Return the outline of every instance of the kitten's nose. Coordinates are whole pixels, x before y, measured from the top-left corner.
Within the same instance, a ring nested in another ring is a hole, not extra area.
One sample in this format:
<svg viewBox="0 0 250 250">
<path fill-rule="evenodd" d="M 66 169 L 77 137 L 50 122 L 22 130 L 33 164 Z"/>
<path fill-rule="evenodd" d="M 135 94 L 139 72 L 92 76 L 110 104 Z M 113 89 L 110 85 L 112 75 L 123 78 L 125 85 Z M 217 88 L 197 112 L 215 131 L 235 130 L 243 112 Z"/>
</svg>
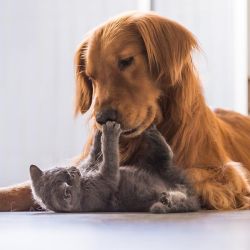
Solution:
<svg viewBox="0 0 250 250">
<path fill-rule="evenodd" d="M 102 110 L 96 114 L 96 120 L 100 125 L 104 124 L 108 121 L 117 121 L 117 111 L 115 109 L 111 108 L 106 108 Z"/>
</svg>

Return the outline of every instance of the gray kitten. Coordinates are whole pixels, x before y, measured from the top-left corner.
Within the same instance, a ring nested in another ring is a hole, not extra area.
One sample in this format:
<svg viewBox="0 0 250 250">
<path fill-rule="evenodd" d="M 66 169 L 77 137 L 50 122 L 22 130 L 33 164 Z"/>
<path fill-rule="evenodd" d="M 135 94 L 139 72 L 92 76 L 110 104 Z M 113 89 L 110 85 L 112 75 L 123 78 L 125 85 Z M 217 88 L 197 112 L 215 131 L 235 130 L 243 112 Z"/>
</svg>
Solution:
<svg viewBox="0 0 250 250">
<path fill-rule="evenodd" d="M 145 145 L 143 155 L 139 155 L 139 159 L 135 161 L 134 165 L 119 167 L 119 137 L 121 133 L 120 125 L 114 122 L 108 122 L 103 125 L 102 131 L 96 133 L 89 157 L 81 166 L 66 168 L 56 168 L 51 170 L 43 171 L 34 165 L 30 165 L 30 172 L 34 197 L 42 206 L 53 211 L 70 212 L 92 212 L 101 211 L 146 212 L 161 213 L 195 211 L 201 207 L 196 195 L 179 168 L 177 169 L 172 163 L 172 158 L 173 154 L 170 148 L 158 130 L 154 126 L 143 133 L 143 145 Z"/>
</svg>

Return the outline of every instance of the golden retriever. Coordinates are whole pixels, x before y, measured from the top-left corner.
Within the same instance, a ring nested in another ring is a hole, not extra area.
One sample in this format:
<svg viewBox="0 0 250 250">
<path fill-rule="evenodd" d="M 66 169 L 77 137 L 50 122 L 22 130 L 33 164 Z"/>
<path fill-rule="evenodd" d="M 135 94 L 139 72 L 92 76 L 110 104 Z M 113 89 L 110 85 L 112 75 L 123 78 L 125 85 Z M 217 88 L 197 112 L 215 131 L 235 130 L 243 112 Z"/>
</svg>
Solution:
<svg viewBox="0 0 250 250">
<path fill-rule="evenodd" d="M 154 122 L 173 149 L 175 162 L 179 167 L 184 168 L 200 197 L 204 208 L 213 209 L 246 209 L 250 207 L 250 187 L 248 178 L 250 166 L 250 118 L 234 112 L 221 110 L 214 112 L 206 105 L 199 79 L 192 60 L 192 51 L 198 48 L 196 40 L 189 31 L 177 23 L 151 12 L 145 13 L 134 12 L 124 14 L 110 20 L 93 30 L 80 45 L 76 53 L 75 61 L 76 73 L 76 113 L 85 113 L 89 108 L 95 122 L 93 130 L 97 129 L 108 120 L 115 120 L 121 124 L 123 131 L 120 143 L 121 165 L 132 163 L 135 158 L 142 157 L 145 153 L 143 143 L 140 143 L 140 134 Z M 19 187 L 0 189 L 0 210 L 6 210 L 12 208 L 20 210 L 29 208 L 32 204 L 29 184 L 23 185 Z M 86 147 L 79 160 L 83 159 L 87 155 L 91 141 L 91 135 Z"/>
</svg>

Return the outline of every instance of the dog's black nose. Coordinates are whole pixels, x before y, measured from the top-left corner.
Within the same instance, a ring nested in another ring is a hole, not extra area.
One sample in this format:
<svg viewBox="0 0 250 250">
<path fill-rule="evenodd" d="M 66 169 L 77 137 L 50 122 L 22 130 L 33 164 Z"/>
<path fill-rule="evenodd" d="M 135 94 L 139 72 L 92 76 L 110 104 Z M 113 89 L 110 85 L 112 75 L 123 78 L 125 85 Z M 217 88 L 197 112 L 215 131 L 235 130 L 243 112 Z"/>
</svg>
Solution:
<svg viewBox="0 0 250 250">
<path fill-rule="evenodd" d="M 96 114 L 96 120 L 100 125 L 104 124 L 108 121 L 117 121 L 117 111 L 115 109 L 111 108 L 107 108 L 105 109 L 104 109 Z"/>
</svg>

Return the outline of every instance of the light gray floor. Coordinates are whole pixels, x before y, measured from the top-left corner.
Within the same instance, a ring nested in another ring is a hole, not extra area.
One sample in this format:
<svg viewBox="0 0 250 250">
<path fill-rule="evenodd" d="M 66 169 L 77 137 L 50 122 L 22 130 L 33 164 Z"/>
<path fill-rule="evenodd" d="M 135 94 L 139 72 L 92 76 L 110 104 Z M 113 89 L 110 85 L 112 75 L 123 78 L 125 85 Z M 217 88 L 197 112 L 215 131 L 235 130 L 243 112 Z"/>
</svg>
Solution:
<svg viewBox="0 0 250 250">
<path fill-rule="evenodd" d="M 149 214 L 108 213 L 88 214 L 59 214 L 43 212 L 24 212 L 0 213 L 0 250 L 11 249 L 32 249 L 37 250 L 41 249 L 45 250 L 49 249 L 72 250 L 80 249 L 85 250 L 91 249 L 112 250 L 127 249 L 125 250 L 141 249 L 145 250 L 150 249 L 166 249 L 173 250 L 178 249 L 221 250 L 225 249 L 228 250 L 235 249 L 239 250 L 250 249 L 250 211 L 236 211 L 232 212 L 207 212 L 176 214 L 159 215 Z"/>
</svg>

